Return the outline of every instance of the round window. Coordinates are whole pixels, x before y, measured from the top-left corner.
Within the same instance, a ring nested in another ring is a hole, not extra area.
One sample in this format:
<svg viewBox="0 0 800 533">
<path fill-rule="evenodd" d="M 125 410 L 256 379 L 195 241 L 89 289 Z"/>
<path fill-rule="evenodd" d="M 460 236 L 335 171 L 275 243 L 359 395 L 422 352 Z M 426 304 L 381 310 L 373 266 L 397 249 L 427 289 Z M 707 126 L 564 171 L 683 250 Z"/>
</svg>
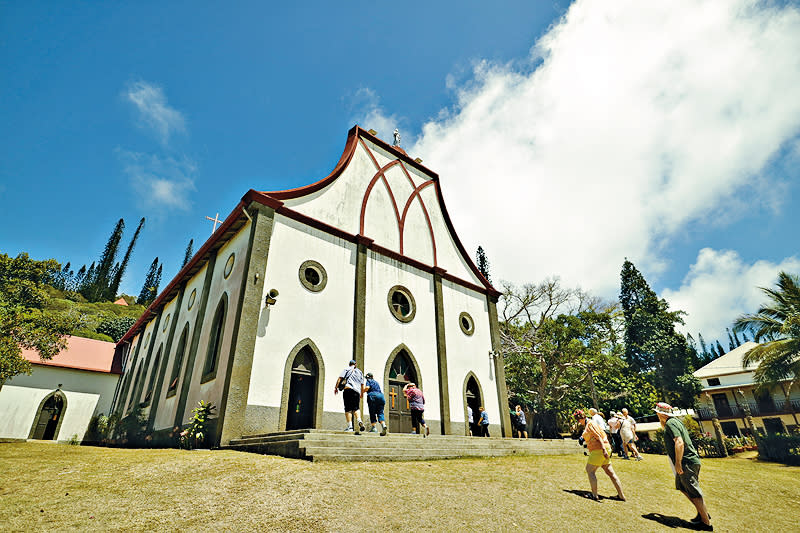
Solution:
<svg viewBox="0 0 800 533">
<path fill-rule="evenodd" d="M 470 336 L 474 333 L 474 322 L 471 316 L 467 312 L 462 312 L 459 316 L 459 325 L 463 333 Z"/>
<path fill-rule="evenodd" d="M 165 332 L 167 329 L 170 321 L 171 315 L 169 314 L 165 317 L 164 322 L 162 329 L 162 332 Z"/>
<path fill-rule="evenodd" d="M 414 318 L 416 310 L 414 299 L 409 290 L 402 286 L 398 285 L 390 288 L 387 298 L 387 302 L 390 310 L 395 317 L 402 322 L 410 322 Z"/>
<path fill-rule="evenodd" d="M 231 253 L 225 265 L 224 270 L 224 278 L 227 279 L 230 275 L 232 271 L 234 265 L 235 259 L 235 254 Z"/>
<path fill-rule="evenodd" d="M 191 310 L 195 302 L 196 296 L 196 289 L 193 289 L 188 300 L 187 309 L 187 310 Z"/>
<path fill-rule="evenodd" d="M 318 292 L 323 290 L 327 283 L 327 274 L 323 266 L 318 262 L 311 260 L 307 260 L 302 263 L 298 273 L 300 281 L 305 288 L 313 292 Z"/>
</svg>

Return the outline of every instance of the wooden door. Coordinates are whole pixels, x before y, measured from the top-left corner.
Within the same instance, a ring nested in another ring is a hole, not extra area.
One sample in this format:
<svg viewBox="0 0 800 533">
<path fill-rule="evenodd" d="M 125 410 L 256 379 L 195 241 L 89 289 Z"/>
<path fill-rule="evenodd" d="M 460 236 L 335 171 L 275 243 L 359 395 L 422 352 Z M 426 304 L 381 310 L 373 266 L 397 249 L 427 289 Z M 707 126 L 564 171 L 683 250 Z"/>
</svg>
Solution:
<svg viewBox="0 0 800 533">
<path fill-rule="evenodd" d="M 59 420 L 62 414 L 63 403 L 61 397 L 55 394 L 46 401 L 41 410 L 38 418 L 36 427 L 33 435 L 33 439 L 51 440 L 55 438 Z"/>
<path fill-rule="evenodd" d="M 718 394 L 713 394 L 712 397 L 718 416 L 723 417 L 727 417 L 732 416 L 732 412 L 727 396 L 723 393 Z"/>
<path fill-rule="evenodd" d="M 304 347 L 296 356 L 292 366 L 287 411 L 286 430 L 313 428 L 316 408 L 316 399 L 318 372 L 315 358 L 308 347 Z"/>
<path fill-rule="evenodd" d="M 396 356 L 390 367 L 388 378 L 388 392 L 386 398 L 389 420 L 389 431 L 396 433 L 410 433 L 412 429 L 410 408 L 409 403 L 402 392 L 405 385 L 412 382 L 418 384 L 416 371 L 405 351 L 401 350 Z"/>
</svg>

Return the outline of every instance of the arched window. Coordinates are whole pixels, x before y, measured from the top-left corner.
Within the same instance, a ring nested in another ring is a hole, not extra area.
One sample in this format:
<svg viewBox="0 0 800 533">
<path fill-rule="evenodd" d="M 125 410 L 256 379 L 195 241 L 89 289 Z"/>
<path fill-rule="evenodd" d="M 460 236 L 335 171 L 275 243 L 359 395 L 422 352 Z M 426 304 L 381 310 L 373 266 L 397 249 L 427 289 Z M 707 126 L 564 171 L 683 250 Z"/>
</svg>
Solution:
<svg viewBox="0 0 800 533">
<path fill-rule="evenodd" d="M 216 377 L 216 372 L 222 345 L 224 330 L 226 311 L 227 295 L 223 295 L 216 310 L 212 324 L 209 340 L 208 350 L 203 372 L 202 382 L 208 381 Z"/>
<path fill-rule="evenodd" d="M 156 375 L 157 375 L 160 361 L 160 358 L 162 354 L 163 345 L 160 345 L 155 360 L 153 364 L 145 395 L 143 402 L 144 406 L 149 405 L 152 398 Z"/>
<path fill-rule="evenodd" d="M 177 387 L 184 357 L 188 342 L 189 324 L 187 322 L 180 337 L 176 352 L 169 384 L 167 392 L 167 397 L 170 397 L 176 394 Z"/>
</svg>

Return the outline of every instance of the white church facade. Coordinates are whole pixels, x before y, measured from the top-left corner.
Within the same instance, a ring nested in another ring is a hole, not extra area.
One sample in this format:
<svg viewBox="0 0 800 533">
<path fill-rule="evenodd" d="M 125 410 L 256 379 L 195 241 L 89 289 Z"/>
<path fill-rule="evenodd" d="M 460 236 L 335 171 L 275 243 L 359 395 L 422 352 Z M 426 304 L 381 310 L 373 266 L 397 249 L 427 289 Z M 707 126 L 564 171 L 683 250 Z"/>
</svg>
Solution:
<svg viewBox="0 0 800 533">
<path fill-rule="evenodd" d="M 490 417 L 492 435 L 511 435 L 496 308 L 499 294 L 479 272 L 456 235 L 443 201 L 437 175 L 396 147 L 357 126 L 349 131 L 344 153 L 332 173 L 316 183 L 296 189 L 273 192 L 249 191 L 205 244 L 184 267 L 116 346 L 125 368 L 114 398 L 114 409 L 124 415 L 141 405 L 155 439 L 187 424 L 200 399 L 217 405 L 210 445 L 224 445 L 244 435 L 305 428 L 342 429 L 345 421 L 341 396 L 333 395 L 336 378 L 351 358 L 383 385 L 389 432 L 410 432 L 410 412 L 400 389 L 411 380 L 419 385 L 426 397 L 425 416 L 433 434 L 467 434 L 467 405 L 485 407 Z"/>
</svg>

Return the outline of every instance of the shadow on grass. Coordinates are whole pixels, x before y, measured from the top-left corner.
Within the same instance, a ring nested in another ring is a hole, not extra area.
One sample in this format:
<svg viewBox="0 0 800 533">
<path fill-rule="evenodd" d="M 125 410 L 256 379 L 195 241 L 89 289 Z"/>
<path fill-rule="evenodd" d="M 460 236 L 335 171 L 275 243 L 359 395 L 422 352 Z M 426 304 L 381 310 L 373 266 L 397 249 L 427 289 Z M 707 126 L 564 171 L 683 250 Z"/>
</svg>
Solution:
<svg viewBox="0 0 800 533">
<path fill-rule="evenodd" d="M 682 528 L 694 530 L 700 530 L 701 527 L 697 524 L 680 518 L 679 517 L 663 515 L 659 513 L 650 513 L 642 515 L 643 518 L 654 521 L 671 528 Z"/>
<path fill-rule="evenodd" d="M 588 499 L 593 500 L 591 491 L 585 490 L 567 489 L 563 489 L 563 491 L 569 493 Z M 616 496 L 608 497 L 600 495 L 598 501 L 602 500 L 606 500 L 619 501 L 619 498 Z"/>
</svg>

